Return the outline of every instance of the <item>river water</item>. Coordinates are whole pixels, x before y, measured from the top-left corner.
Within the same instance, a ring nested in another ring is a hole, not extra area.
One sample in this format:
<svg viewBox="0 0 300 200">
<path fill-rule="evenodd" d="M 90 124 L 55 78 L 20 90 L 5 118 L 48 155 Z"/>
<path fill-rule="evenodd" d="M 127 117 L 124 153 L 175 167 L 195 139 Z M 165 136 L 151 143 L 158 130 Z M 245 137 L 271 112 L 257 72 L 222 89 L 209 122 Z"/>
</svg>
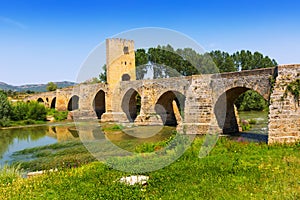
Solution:
<svg viewBox="0 0 300 200">
<path fill-rule="evenodd" d="M 27 148 L 32 148 L 34 147 L 57 143 L 60 139 L 54 132 L 56 125 L 52 126 L 43 125 L 41 126 L 34 126 L 18 128 L 14 128 L 0 129 L 0 165 L 9 164 L 15 159 L 12 157 L 13 153 Z M 67 124 L 61 127 L 71 127 L 71 124 Z M 62 137 L 67 137 L 72 140 L 69 133 L 68 135 Z M 22 158 L 25 159 L 27 158 Z"/>
<path fill-rule="evenodd" d="M 247 131 L 243 131 L 237 139 L 240 140 L 245 141 L 263 142 L 267 142 L 268 126 L 268 112 L 266 111 L 260 112 L 262 111 L 252 111 L 248 112 L 239 112 L 239 116 L 240 120 L 247 120 L 249 123 L 251 120 L 255 122 L 255 124 L 251 124 L 251 129 Z"/>
<path fill-rule="evenodd" d="M 60 123 L 44 125 L 19 128 L 14 128 L 0 129 L 0 167 L 6 164 L 10 164 L 15 161 L 30 159 L 25 157 L 18 157 L 14 156 L 15 152 L 28 148 L 47 145 L 72 140 L 79 140 L 79 136 L 74 123 L 69 122 L 67 123 Z M 116 134 L 106 134 L 104 138 L 114 141 L 135 141 L 135 143 L 152 142 L 158 141 L 169 138 L 175 128 L 165 127 L 153 127 L 143 130 L 144 127 L 140 127 L 138 131 L 127 129 L 127 131 L 119 132 Z M 252 119 L 256 120 L 256 124 L 252 125 L 252 129 L 239 135 L 239 138 L 250 141 L 264 141 L 267 136 L 267 112 L 243 112 L 239 113 L 240 119 L 248 120 Z M 90 131 L 90 135 L 95 138 L 99 137 L 92 131 Z"/>
</svg>

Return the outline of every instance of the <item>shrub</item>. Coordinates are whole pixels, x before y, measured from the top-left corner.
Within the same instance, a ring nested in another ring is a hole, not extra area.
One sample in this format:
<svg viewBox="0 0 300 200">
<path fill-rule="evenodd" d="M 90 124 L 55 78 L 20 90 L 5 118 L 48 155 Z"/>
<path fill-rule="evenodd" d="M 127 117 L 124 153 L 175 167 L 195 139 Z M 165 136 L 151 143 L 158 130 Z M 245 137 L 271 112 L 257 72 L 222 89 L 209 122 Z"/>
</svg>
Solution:
<svg viewBox="0 0 300 200">
<path fill-rule="evenodd" d="M 24 124 L 27 125 L 35 124 L 35 121 L 31 119 L 28 119 L 24 121 Z"/>
<path fill-rule="evenodd" d="M 0 127 L 7 127 L 11 126 L 11 122 L 9 118 L 5 117 L 4 116 L 1 120 L 0 118 Z"/>
<path fill-rule="evenodd" d="M 11 166 L 11 167 L 6 165 L 4 166 L 2 167 L 4 168 L 0 168 L 0 184 L 6 185 L 10 184 L 15 180 L 22 177 L 20 176 L 22 175 L 19 169 L 19 166 L 14 166 L 16 167 Z"/>
<path fill-rule="evenodd" d="M 243 131 L 246 131 L 251 129 L 251 124 L 246 120 L 241 120 L 241 126 Z"/>
<path fill-rule="evenodd" d="M 15 121 L 27 120 L 28 121 L 24 123 L 27 124 L 32 124 L 34 119 L 35 120 L 39 121 L 43 121 L 46 119 L 46 115 L 47 113 L 46 108 L 43 104 L 33 101 L 29 102 L 18 102 L 12 105 L 12 119 Z"/>
<path fill-rule="evenodd" d="M 250 119 L 249 121 L 249 125 L 250 123 L 252 125 L 257 123 L 258 122 L 254 119 Z"/>
<path fill-rule="evenodd" d="M 28 112 L 26 118 L 29 119 L 42 121 L 46 120 L 46 116 L 47 112 L 45 106 L 43 104 L 33 101 L 28 103 Z"/>
<path fill-rule="evenodd" d="M 47 115 L 49 116 L 53 116 L 56 121 L 61 121 L 67 119 L 68 113 L 68 111 L 58 111 L 54 109 L 48 109 L 47 111 Z"/>
<path fill-rule="evenodd" d="M 103 130 L 108 131 L 112 131 L 123 130 L 124 128 L 125 127 L 120 124 L 114 124 L 112 125 L 108 125 L 103 128 Z"/>
<path fill-rule="evenodd" d="M 12 110 L 10 102 L 8 101 L 7 96 L 4 92 L 0 91 L 0 119 L 6 118 L 10 118 L 11 114 L 11 110 Z"/>
<path fill-rule="evenodd" d="M 54 115 L 55 120 L 57 121 L 61 121 L 67 119 L 68 113 L 68 111 L 60 111 L 62 112 L 57 111 Z"/>
<path fill-rule="evenodd" d="M 12 110 L 12 120 L 18 121 L 23 120 L 25 120 L 27 117 L 27 115 L 29 108 L 27 103 L 21 101 L 19 102 L 18 102 L 14 104 L 13 103 Z"/>
</svg>

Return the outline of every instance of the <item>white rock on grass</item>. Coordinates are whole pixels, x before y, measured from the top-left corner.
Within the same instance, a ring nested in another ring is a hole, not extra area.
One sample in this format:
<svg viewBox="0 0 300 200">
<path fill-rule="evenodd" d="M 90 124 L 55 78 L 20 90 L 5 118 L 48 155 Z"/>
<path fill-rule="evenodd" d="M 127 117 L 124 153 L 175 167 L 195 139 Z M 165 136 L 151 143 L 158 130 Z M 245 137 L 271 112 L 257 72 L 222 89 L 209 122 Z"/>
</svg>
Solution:
<svg viewBox="0 0 300 200">
<path fill-rule="evenodd" d="M 29 178 L 35 176 L 44 174 L 48 172 L 54 172 L 58 171 L 57 167 L 56 169 L 45 170 L 32 172 L 28 172 L 27 174 L 27 178 Z"/>
<path fill-rule="evenodd" d="M 132 175 L 134 176 L 122 177 L 120 180 L 121 183 L 124 183 L 128 185 L 132 185 L 137 184 L 146 185 L 148 180 L 149 180 L 149 176 L 139 175 Z"/>
</svg>

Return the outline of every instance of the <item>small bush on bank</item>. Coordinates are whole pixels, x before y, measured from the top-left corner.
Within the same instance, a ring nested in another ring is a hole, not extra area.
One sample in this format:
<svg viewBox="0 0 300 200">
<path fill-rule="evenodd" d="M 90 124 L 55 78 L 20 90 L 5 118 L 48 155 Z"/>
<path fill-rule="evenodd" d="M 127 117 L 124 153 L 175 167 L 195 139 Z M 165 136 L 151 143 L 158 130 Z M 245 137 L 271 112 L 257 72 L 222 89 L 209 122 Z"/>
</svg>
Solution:
<svg viewBox="0 0 300 200">
<path fill-rule="evenodd" d="M 29 108 L 28 103 L 27 103 L 20 101 L 13 104 L 12 111 L 12 120 L 17 121 L 23 120 L 27 119 L 28 112 Z"/>
<path fill-rule="evenodd" d="M 46 116 L 47 112 L 45 106 L 43 104 L 36 102 L 33 101 L 28 103 L 28 110 L 27 119 L 38 120 L 38 121 L 42 121 L 46 120 Z"/>
<path fill-rule="evenodd" d="M 47 118 L 46 117 L 47 112 L 45 107 L 43 104 L 33 101 L 29 102 L 18 102 L 12 105 L 12 120 L 16 121 L 25 120 L 30 120 L 43 121 Z"/>
<path fill-rule="evenodd" d="M 258 122 L 254 119 L 250 119 L 249 122 L 249 124 L 253 124 L 252 125 L 257 123 Z"/>
<path fill-rule="evenodd" d="M 249 121 L 245 120 L 241 120 L 241 123 L 242 131 L 246 131 L 251 129 L 251 123 L 250 125 Z"/>
<path fill-rule="evenodd" d="M 11 126 L 11 122 L 9 118 L 5 117 L 4 116 L 1 120 L 0 118 L 0 127 L 7 127 Z"/>
<path fill-rule="evenodd" d="M 67 119 L 68 113 L 68 111 L 58 111 L 54 109 L 47 109 L 47 116 L 53 116 L 56 121 L 62 121 L 66 119 Z"/>
</svg>

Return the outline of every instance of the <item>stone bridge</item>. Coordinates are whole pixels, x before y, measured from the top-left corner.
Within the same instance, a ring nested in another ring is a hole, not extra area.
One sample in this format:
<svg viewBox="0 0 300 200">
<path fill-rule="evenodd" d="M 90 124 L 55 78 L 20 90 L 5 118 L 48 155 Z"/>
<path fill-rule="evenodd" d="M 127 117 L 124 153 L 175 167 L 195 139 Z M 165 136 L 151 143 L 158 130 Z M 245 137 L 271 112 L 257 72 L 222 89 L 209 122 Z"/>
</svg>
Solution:
<svg viewBox="0 0 300 200">
<path fill-rule="evenodd" d="M 240 132 L 239 122 L 234 104 L 235 100 L 243 93 L 249 90 L 254 90 L 264 97 L 269 102 L 268 129 L 268 143 L 287 142 L 294 142 L 300 140 L 300 111 L 297 99 L 291 94 L 286 92 L 287 85 L 300 78 L 300 65 L 283 65 L 272 68 L 261 69 L 246 71 L 216 74 L 210 74 L 148 80 L 135 80 L 135 74 L 133 41 L 117 39 L 107 39 L 107 76 L 108 83 L 90 84 L 79 84 L 73 87 L 58 90 L 54 92 L 40 93 L 25 99 L 26 101 L 33 100 L 43 102 L 46 106 L 60 110 L 69 110 L 78 119 L 98 119 L 104 122 L 130 122 L 140 125 L 176 125 L 187 134 L 203 134 L 217 132 L 228 134 Z M 124 79 L 124 75 L 129 78 Z"/>
</svg>

